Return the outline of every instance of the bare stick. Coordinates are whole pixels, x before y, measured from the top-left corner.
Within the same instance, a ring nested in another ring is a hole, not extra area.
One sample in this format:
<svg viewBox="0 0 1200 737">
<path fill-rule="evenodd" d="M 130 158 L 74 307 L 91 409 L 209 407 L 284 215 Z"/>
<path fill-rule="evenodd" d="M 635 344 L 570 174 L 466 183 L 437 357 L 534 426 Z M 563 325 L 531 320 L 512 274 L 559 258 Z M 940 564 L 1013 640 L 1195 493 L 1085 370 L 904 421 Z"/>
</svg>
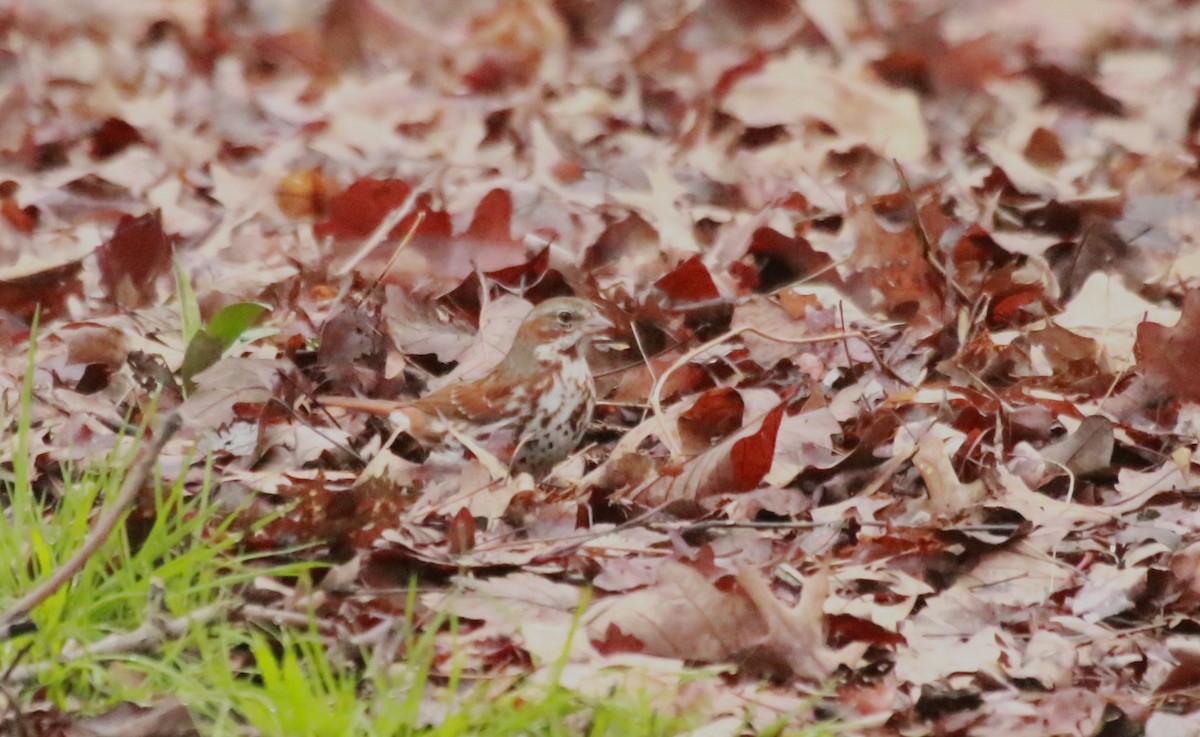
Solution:
<svg viewBox="0 0 1200 737">
<path fill-rule="evenodd" d="M 17 683 L 32 680 L 54 666 L 96 656 L 125 654 L 146 651 L 166 641 L 180 638 L 195 624 L 208 623 L 229 608 L 222 604 L 213 604 L 193 611 L 186 615 L 171 619 L 151 617 L 133 631 L 112 634 L 72 653 L 63 655 L 52 661 L 37 662 L 15 668 L 6 677 L 6 682 Z"/>
<path fill-rule="evenodd" d="M 80 548 L 44 582 L 9 607 L 0 617 L 0 627 L 21 618 L 52 595 L 82 569 L 90 557 L 102 546 L 149 477 L 152 469 L 165 444 L 181 427 L 182 421 L 178 412 L 174 411 L 167 417 L 158 433 L 148 444 L 143 446 L 128 471 L 116 499 L 100 518 Z"/>
<path fill-rule="evenodd" d="M 250 604 L 244 604 L 232 611 L 244 620 L 257 623 L 271 624 L 280 626 L 309 627 L 315 623 L 317 631 L 325 635 L 336 635 L 336 627 L 331 623 L 319 620 L 313 614 L 286 609 Z"/>
</svg>

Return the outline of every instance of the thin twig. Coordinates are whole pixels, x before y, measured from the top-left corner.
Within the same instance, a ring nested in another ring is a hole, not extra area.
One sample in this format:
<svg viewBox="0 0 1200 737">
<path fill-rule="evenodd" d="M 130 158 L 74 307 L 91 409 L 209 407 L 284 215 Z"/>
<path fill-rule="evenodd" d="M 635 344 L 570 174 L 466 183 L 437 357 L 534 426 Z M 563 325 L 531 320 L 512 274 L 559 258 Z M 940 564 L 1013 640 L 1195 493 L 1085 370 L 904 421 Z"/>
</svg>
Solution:
<svg viewBox="0 0 1200 737">
<path fill-rule="evenodd" d="M 307 419 L 300 417 L 295 410 L 280 399 L 273 397 L 269 403 L 280 408 L 294 420 L 306 426 L 320 437 L 335 447 L 351 456 L 364 465 L 368 462 L 350 446 L 332 438 L 320 428 Z M 305 389 L 299 386 L 281 371 L 278 375 L 285 382 L 290 383 L 307 398 L 313 402 L 315 408 L 323 414 L 331 423 L 335 427 L 340 428 L 340 424 L 332 415 L 324 404 Z"/>
<path fill-rule="evenodd" d="M 628 529 L 644 526 L 647 521 L 667 507 L 672 502 L 668 501 L 651 508 L 642 513 L 619 524 L 610 529 L 577 533 L 543 541 L 525 540 L 481 546 L 472 551 L 477 554 L 487 552 L 492 552 L 530 545 L 536 542 L 547 542 L 558 545 L 548 553 L 544 553 L 536 557 L 543 558 L 550 558 L 557 557 L 584 546 L 587 542 L 620 532 Z"/>
<path fill-rule="evenodd" d="M 851 260 L 850 255 L 837 261 L 832 261 L 824 266 L 816 270 L 778 286 L 768 292 L 767 295 L 776 295 L 793 288 L 799 287 L 814 281 L 818 278 L 826 273 L 831 271 L 837 274 L 837 269 Z"/>
<path fill-rule="evenodd" d="M 404 236 L 399 244 L 394 248 L 392 253 L 370 286 L 362 292 L 356 302 L 356 306 L 361 305 L 369 295 L 375 291 L 396 261 L 399 255 L 411 242 L 417 230 L 423 222 L 426 216 L 426 212 L 422 210 L 417 212 L 413 223 Z"/>
<path fill-rule="evenodd" d="M 970 304 L 972 300 L 965 290 L 940 262 L 936 256 L 936 248 L 929 236 L 916 203 L 915 195 L 902 168 L 897 160 L 893 159 L 893 163 L 897 171 L 902 186 L 902 190 L 906 196 L 914 226 L 914 231 L 921 243 L 926 261 L 941 275 L 965 304 Z"/>
<path fill-rule="evenodd" d="M 173 411 L 165 420 L 157 435 L 148 444 L 143 446 L 128 471 L 116 498 L 102 515 L 76 553 L 53 573 L 48 579 L 10 606 L 0 617 L 0 626 L 5 626 L 23 617 L 51 596 L 83 568 L 87 561 L 104 543 L 146 482 L 164 446 L 181 427 L 182 421 L 178 411 Z"/>
<path fill-rule="evenodd" d="M 315 625 L 319 633 L 328 635 L 336 634 L 336 626 L 331 623 L 316 619 L 312 614 L 286 609 L 249 604 L 243 604 L 235 609 L 234 613 L 246 621 L 284 626 L 307 627 Z"/>
<path fill-rule="evenodd" d="M 815 529 L 844 525 L 845 521 L 822 522 L 800 521 L 744 521 L 715 519 L 692 522 L 676 522 L 654 523 L 647 524 L 645 528 L 657 531 L 676 531 L 685 534 L 706 531 L 716 529 L 792 530 Z"/>
<path fill-rule="evenodd" d="M 651 363 L 651 359 L 646 352 L 637 325 L 636 321 L 631 321 L 630 326 L 633 333 L 636 345 L 649 374 L 651 379 L 657 382 L 658 378 Z"/>
<path fill-rule="evenodd" d="M 840 329 L 844 335 L 847 330 L 844 309 L 844 303 L 839 301 L 837 306 L 839 323 Z M 845 359 L 849 367 L 853 360 L 850 350 L 848 338 L 843 335 L 842 342 L 842 348 L 845 354 Z M 860 394 L 859 400 L 865 398 Z"/>
<path fill-rule="evenodd" d="M 650 401 L 652 409 L 662 428 L 662 440 L 673 456 L 678 456 L 681 452 L 676 446 L 676 442 L 666 421 L 662 406 L 662 392 L 668 378 L 677 370 L 698 356 L 725 342 L 744 334 L 751 334 L 767 340 L 794 345 L 802 345 L 835 340 L 845 340 L 852 337 L 858 339 L 865 344 L 882 370 L 892 378 L 910 387 L 911 383 L 899 376 L 886 364 L 876 348 L 861 332 L 855 331 L 800 338 L 789 338 L 768 333 L 753 326 L 746 325 L 733 329 L 694 348 L 681 356 L 659 376 L 652 389 Z"/>
<path fill-rule="evenodd" d="M 418 196 L 424 192 L 423 187 L 415 187 L 399 207 L 389 212 L 372 232 L 356 253 L 335 271 L 334 275 L 340 277 L 348 275 L 367 255 L 385 239 L 393 228 L 405 217 L 411 212 Z"/>
<path fill-rule="evenodd" d="M 604 377 L 622 372 L 630 369 L 636 366 L 643 365 L 649 366 L 650 360 L 666 354 L 672 351 L 687 342 L 687 340 L 677 340 L 671 344 L 663 347 L 660 351 L 650 356 L 645 356 L 642 360 L 630 362 L 592 374 L 596 378 Z"/>
</svg>

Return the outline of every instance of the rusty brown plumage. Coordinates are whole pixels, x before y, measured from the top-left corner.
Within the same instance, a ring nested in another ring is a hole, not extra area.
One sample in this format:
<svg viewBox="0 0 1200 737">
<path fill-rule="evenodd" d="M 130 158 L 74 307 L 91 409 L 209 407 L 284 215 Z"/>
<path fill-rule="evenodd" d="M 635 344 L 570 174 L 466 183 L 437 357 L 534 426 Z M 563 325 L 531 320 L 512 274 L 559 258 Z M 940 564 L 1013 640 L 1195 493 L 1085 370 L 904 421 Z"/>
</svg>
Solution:
<svg viewBox="0 0 1200 737">
<path fill-rule="evenodd" d="M 496 367 L 480 378 L 449 385 L 410 403 L 342 397 L 324 398 L 323 404 L 390 415 L 407 423 L 405 430 L 426 447 L 454 445 L 454 434 L 466 435 L 516 470 L 542 477 L 575 449 L 581 439 L 595 407 L 595 390 L 584 352 L 588 340 L 611 325 L 591 303 L 577 298 L 555 298 L 541 303 L 525 318 L 508 353 Z"/>
</svg>

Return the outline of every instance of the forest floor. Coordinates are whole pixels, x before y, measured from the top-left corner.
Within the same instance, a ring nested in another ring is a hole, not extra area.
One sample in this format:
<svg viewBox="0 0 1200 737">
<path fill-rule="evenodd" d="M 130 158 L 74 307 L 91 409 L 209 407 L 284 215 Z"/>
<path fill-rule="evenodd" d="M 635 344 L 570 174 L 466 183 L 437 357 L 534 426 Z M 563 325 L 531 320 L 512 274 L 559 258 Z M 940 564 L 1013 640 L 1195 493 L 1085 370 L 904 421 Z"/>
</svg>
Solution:
<svg viewBox="0 0 1200 737">
<path fill-rule="evenodd" d="M 0 473 L 6 513 L 0 534 L 0 688 L 6 728 L 30 734 L 781 734 L 1170 737 L 1200 735 L 1200 505 L 1193 454 L 1200 436 L 1200 4 L 1178 0 L 891 0 L 468 0 L 17 2 L 0 9 Z M 405 400 L 482 373 L 498 362 L 531 304 L 572 293 L 595 302 L 617 326 L 612 343 L 589 356 L 601 401 L 583 445 L 545 480 L 509 474 L 484 452 L 431 467 L 383 419 L 322 404 L 333 395 Z M 31 606 L 18 600 L 58 571 L 74 574 Z M 89 530 L 100 548 L 77 555 Z"/>
</svg>

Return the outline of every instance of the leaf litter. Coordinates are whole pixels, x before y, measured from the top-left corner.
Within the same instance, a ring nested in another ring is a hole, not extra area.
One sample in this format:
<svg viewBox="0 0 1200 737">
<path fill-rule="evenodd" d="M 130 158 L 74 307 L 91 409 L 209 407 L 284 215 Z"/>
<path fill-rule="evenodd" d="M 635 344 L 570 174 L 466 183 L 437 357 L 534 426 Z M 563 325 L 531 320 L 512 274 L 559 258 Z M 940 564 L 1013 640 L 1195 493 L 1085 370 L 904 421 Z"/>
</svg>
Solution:
<svg viewBox="0 0 1200 737">
<path fill-rule="evenodd" d="M 335 565 L 316 616 L 345 639 L 404 616 L 403 587 L 416 576 L 420 611 L 454 614 L 472 674 L 544 676 L 565 651 L 564 678 L 583 692 L 633 682 L 666 697 L 707 667 L 704 714 L 719 735 L 831 717 L 856 734 L 1184 734 L 1196 720 L 1197 513 L 1192 456 L 1200 426 L 1191 367 L 1200 304 L 1196 241 L 1197 78 L 1185 52 L 1196 15 L 1188 3 L 914 3 L 584 2 L 472 2 L 449 14 L 427 3 L 331 0 L 309 6 L 101 2 L 77 15 L 25 5 L 9 11 L 1 30 L 16 53 L 0 65 L 0 406 L 16 407 L 34 311 L 40 309 L 30 450 L 36 471 L 98 460 L 153 407 L 179 407 L 186 423 L 161 465 L 199 484 L 197 448 L 211 460 L 220 495 L 252 520 L 283 511 L 246 540 L 265 551 L 311 545 L 304 554 Z M 544 482 L 508 477 L 481 455 L 436 467 L 381 418 L 322 406 L 334 394 L 402 401 L 487 370 L 532 302 L 568 293 L 589 297 L 619 324 L 615 342 L 590 356 L 602 401 L 583 446 Z M 181 331 L 190 297 L 206 327 L 185 343 Z M 191 297 L 173 287 L 174 270 L 191 282 Z M 231 313 L 265 307 L 224 331 Z M 582 630 L 564 650 L 580 602 Z"/>
</svg>

